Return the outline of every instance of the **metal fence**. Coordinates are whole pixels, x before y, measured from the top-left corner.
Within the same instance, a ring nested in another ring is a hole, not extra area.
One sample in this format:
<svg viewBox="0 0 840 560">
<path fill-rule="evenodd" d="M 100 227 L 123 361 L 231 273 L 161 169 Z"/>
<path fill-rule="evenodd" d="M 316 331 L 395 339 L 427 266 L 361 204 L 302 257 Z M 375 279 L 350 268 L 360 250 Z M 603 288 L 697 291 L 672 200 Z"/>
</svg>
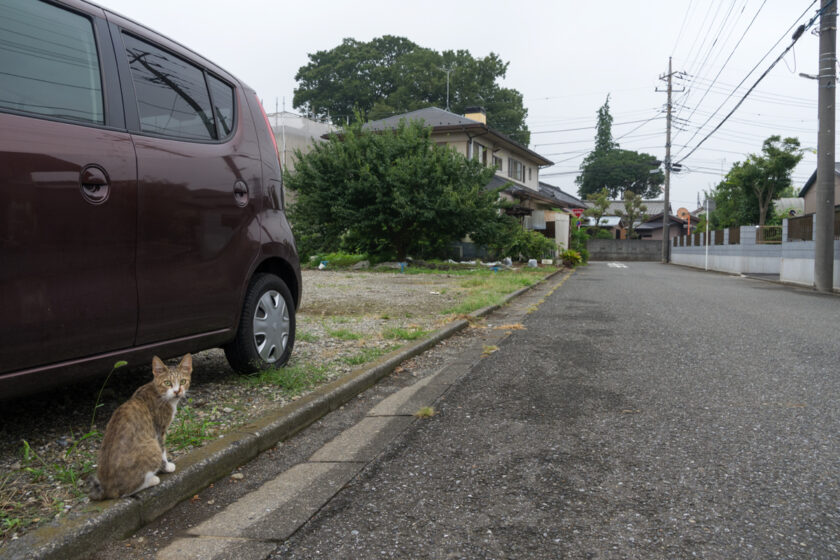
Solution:
<svg viewBox="0 0 840 560">
<path fill-rule="evenodd" d="M 806 215 L 788 219 L 788 228 L 787 241 L 809 241 L 813 240 L 813 215 Z"/>
<path fill-rule="evenodd" d="M 782 226 L 756 226 L 756 244 L 782 244 Z"/>
<path fill-rule="evenodd" d="M 785 241 L 813 241 L 813 231 L 814 213 L 802 216 L 788 218 L 787 235 Z M 756 226 L 756 244 L 782 244 L 783 226 Z M 690 235 L 684 235 L 674 238 L 674 246 L 701 246 L 706 232 L 696 232 Z M 732 227 L 727 229 L 728 233 L 728 245 L 740 245 L 740 227 Z M 710 233 L 709 245 L 723 245 L 725 241 L 724 230 L 716 230 Z M 836 210 L 834 218 L 834 226 L 833 231 L 835 240 L 840 240 L 840 210 Z"/>
<path fill-rule="evenodd" d="M 814 240 L 813 233 L 815 214 L 809 214 L 803 216 L 788 218 L 788 230 L 787 241 L 810 241 Z M 840 239 L 840 210 L 835 212 L 834 220 L 833 235 L 835 240 Z"/>
</svg>

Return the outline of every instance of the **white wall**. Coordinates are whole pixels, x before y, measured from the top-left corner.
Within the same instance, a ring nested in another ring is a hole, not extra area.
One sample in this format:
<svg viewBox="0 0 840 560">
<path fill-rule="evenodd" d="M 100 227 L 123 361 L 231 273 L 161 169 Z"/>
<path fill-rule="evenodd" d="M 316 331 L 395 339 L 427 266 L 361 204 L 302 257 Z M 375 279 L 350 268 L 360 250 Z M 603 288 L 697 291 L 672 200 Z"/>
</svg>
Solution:
<svg viewBox="0 0 840 560">
<path fill-rule="evenodd" d="M 671 263 L 699 268 L 734 273 L 778 274 L 780 281 L 807 286 L 814 286 L 814 241 L 787 241 L 787 231 L 788 219 L 783 220 L 782 243 L 775 245 L 756 245 L 755 240 L 755 229 L 752 225 L 740 227 L 741 245 L 728 245 L 729 233 L 725 231 L 724 245 L 708 245 L 708 259 L 705 246 L 677 247 L 671 246 Z M 834 272 L 833 285 L 834 289 L 840 289 L 840 241 L 834 241 Z"/>
</svg>

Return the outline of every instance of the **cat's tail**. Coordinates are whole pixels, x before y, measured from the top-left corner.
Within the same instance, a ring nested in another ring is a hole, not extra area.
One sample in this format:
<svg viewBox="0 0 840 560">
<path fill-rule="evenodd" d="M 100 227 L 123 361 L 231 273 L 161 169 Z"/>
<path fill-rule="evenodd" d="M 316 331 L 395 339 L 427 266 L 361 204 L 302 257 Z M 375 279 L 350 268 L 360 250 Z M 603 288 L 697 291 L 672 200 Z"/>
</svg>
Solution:
<svg viewBox="0 0 840 560">
<path fill-rule="evenodd" d="M 87 492 L 90 499 L 97 501 L 105 499 L 105 493 L 104 489 L 97 476 L 95 475 L 88 479 L 87 484 Z"/>
</svg>

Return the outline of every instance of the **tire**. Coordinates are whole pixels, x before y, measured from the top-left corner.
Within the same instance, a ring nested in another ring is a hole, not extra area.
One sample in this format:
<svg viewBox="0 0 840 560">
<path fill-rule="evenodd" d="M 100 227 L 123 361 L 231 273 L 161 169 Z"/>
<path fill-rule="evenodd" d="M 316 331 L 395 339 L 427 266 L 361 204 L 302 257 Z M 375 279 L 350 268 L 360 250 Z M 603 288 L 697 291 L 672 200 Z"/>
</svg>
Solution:
<svg viewBox="0 0 840 560">
<path fill-rule="evenodd" d="M 234 370 L 240 373 L 253 373 L 260 370 L 281 367 L 286 364 L 292 352 L 295 338 L 295 306 L 291 293 L 285 283 L 278 277 L 272 274 L 258 274 L 253 277 L 245 296 L 241 317 L 235 338 L 224 349 L 228 362 Z"/>
</svg>

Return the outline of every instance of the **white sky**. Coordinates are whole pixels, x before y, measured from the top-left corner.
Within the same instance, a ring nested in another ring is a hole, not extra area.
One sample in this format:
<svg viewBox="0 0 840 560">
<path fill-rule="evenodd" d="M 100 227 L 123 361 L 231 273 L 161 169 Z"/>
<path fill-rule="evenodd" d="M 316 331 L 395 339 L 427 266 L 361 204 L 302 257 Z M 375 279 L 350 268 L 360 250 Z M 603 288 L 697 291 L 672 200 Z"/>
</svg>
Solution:
<svg viewBox="0 0 840 560">
<path fill-rule="evenodd" d="M 676 115 L 683 119 L 684 132 L 674 129 L 672 157 L 676 162 L 718 124 L 745 92 L 791 42 L 792 25 L 809 21 L 820 5 L 809 0 L 676 0 L 622 1 L 540 0 L 457 2 L 452 0 L 405 3 L 381 0 L 330 1 L 310 0 L 302 2 L 246 0 L 222 3 L 215 0 L 98 0 L 102 5 L 161 32 L 209 58 L 256 89 L 270 113 L 277 106 L 291 111 L 296 70 L 309 62 L 308 53 L 331 49 L 348 36 L 363 42 L 386 34 L 402 36 L 432 50 L 467 49 L 477 58 L 495 52 L 510 65 L 502 85 L 522 92 L 532 133 L 531 148 L 557 164 L 541 172 L 541 179 L 578 195 L 574 179 L 582 157 L 592 148 L 597 111 L 609 92 L 614 135 L 622 148 L 646 152 L 664 160 L 666 95 L 659 77 L 667 71 L 668 57 L 673 55 L 673 70 L 688 72 L 688 78 L 674 82 L 676 88 L 687 87 L 687 92 L 674 94 Z M 817 148 L 817 83 L 797 75 L 818 73 L 818 37 L 807 31 L 788 54 L 766 77 L 730 120 L 682 165 L 690 171 L 672 175 L 670 197 L 673 208 L 695 208 L 698 193 L 716 184 L 733 163 L 761 150 L 762 140 L 774 134 L 799 137 L 803 147 Z M 816 154 L 808 151 L 794 174 L 794 185 L 800 189 L 816 166 Z M 758 63 L 757 69 L 727 101 L 727 97 Z M 718 110 L 698 134 L 693 134 Z"/>
</svg>

